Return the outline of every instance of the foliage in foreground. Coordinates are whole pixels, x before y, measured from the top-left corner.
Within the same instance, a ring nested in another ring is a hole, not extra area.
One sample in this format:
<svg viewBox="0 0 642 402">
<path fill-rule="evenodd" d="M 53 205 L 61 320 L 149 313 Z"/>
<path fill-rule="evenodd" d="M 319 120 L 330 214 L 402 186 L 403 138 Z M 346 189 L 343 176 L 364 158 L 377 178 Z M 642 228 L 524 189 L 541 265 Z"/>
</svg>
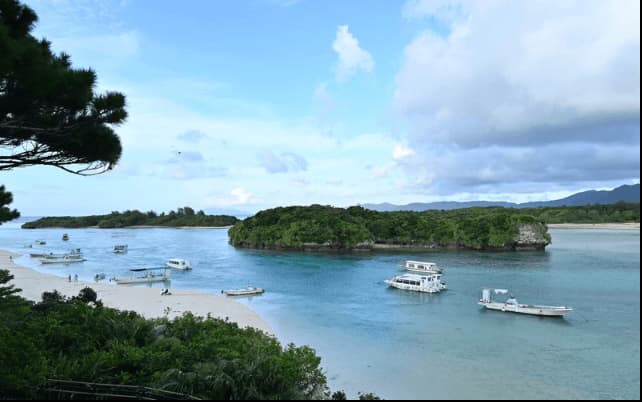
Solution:
<svg viewBox="0 0 642 402">
<path fill-rule="evenodd" d="M 75 217 L 45 217 L 22 225 L 22 229 L 50 228 L 51 227 L 74 228 L 94 227 L 107 228 L 119 228 L 142 225 L 176 227 L 191 226 L 217 227 L 230 226 L 239 221 L 236 217 L 227 215 L 207 215 L 202 211 L 195 212 L 191 207 L 184 207 L 168 213 L 169 214 L 161 213 L 160 215 L 153 211 L 145 212 L 141 212 L 137 210 L 130 210 L 123 212 L 113 212 L 107 215 L 98 215 Z"/>
<path fill-rule="evenodd" d="M 84 289 L 78 297 L 68 299 L 55 292 L 43 294 L 42 302 L 32 303 L 14 294 L 17 290 L 9 286 L 1 286 L 13 278 L 7 271 L 0 270 L 0 399 L 43 399 L 41 388 L 47 378 L 112 384 L 139 385 L 192 395 L 205 399 L 321 399 L 329 395 L 325 377 L 320 366 L 320 359 L 310 347 L 290 344 L 284 349 L 275 338 L 255 329 L 240 329 L 236 324 L 216 319 L 196 317 L 188 313 L 171 321 L 166 319 L 147 320 L 135 313 L 107 308 L 95 300 L 95 292 L 88 288 Z"/>
</svg>

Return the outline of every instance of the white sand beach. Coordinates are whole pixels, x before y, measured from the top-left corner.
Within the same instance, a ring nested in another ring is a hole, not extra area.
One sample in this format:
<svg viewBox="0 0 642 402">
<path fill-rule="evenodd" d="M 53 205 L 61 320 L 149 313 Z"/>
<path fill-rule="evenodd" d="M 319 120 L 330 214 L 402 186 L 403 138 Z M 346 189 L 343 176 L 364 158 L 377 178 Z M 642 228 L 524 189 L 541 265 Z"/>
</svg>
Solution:
<svg viewBox="0 0 642 402">
<path fill-rule="evenodd" d="M 209 314 L 215 318 L 228 319 L 242 327 L 253 327 L 273 335 L 273 329 L 254 312 L 239 302 L 214 294 L 202 293 L 186 290 L 170 289 L 171 295 L 161 296 L 159 288 L 147 288 L 101 283 L 90 283 L 79 281 L 69 281 L 65 278 L 39 272 L 16 264 L 13 259 L 20 255 L 0 249 L 0 269 L 8 269 L 14 277 L 11 283 L 16 287 L 22 289 L 21 296 L 30 300 L 39 301 L 43 292 L 55 290 L 66 296 L 77 296 L 81 289 L 88 286 L 96 291 L 99 299 L 107 306 L 121 310 L 129 310 L 134 311 L 147 318 L 157 318 L 166 316 L 171 319 L 189 311 L 195 315 L 204 317 Z"/>
<path fill-rule="evenodd" d="M 551 229 L 594 229 L 617 230 L 640 230 L 640 223 L 630 222 L 632 223 L 609 223 L 587 224 L 577 224 L 573 223 L 555 224 L 546 224 Z"/>
</svg>

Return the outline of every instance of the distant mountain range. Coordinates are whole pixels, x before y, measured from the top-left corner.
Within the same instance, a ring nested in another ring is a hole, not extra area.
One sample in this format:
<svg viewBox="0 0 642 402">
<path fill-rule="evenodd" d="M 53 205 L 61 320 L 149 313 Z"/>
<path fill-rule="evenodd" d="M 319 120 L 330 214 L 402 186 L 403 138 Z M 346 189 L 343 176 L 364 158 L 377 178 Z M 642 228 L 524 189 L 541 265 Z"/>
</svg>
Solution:
<svg viewBox="0 0 642 402">
<path fill-rule="evenodd" d="M 561 206 L 579 206 L 593 204 L 612 204 L 621 201 L 636 203 L 640 203 L 640 184 L 633 185 L 623 185 L 612 190 L 602 191 L 593 190 L 576 193 L 568 197 L 556 200 L 521 203 L 486 201 L 481 201 L 459 202 L 453 201 L 422 203 L 414 203 L 403 205 L 396 205 L 387 203 L 375 204 L 362 204 L 361 206 L 368 209 L 379 211 L 413 211 L 436 210 L 446 210 L 475 207 L 502 206 L 500 207 L 517 208 L 552 207 Z"/>
</svg>

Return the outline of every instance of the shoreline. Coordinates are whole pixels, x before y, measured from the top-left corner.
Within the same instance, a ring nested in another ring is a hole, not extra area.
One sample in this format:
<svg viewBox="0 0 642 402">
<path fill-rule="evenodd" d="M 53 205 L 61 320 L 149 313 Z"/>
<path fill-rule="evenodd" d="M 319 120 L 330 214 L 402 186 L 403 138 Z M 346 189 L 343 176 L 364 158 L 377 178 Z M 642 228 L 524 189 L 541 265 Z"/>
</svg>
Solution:
<svg viewBox="0 0 642 402">
<path fill-rule="evenodd" d="M 40 301 L 43 292 L 56 290 L 67 297 L 77 296 L 82 288 L 89 287 L 96 291 L 98 298 L 103 302 L 104 306 L 125 311 L 134 311 L 146 318 L 157 318 L 166 317 L 170 319 L 181 316 L 185 312 L 190 312 L 197 316 L 218 318 L 237 323 L 240 328 L 250 327 L 263 331 L 269 335 L 274 335 L 272 328 L 255 312 L 243 304 L 225 297 L 213 294 L 180 289 L 170 288 L 171 295 L 161 296 L 158 288 L 146 288 L 123 285 L 112 285 L 104 283 L 92 283 L 80 281 L 69 281 L 64 278 L 40 272 L 33 269 L 16 264 L 13 259 L 21 255 L 4 250 L 0 250 L 0 269 L 8 269 L 15 278 L 9 283 L 22 290 L 18 295 L 26 299 L 34 301 Z"/>
<path fill-rule="evenodd" d="M 551 224 L 547 224 L 549 229 L 592 229 L 615 230 L 640 230 L 640 222 L 629 222 L 627 223 L 601 223 L 589 224 L 571 223 Z"/>
</svg>

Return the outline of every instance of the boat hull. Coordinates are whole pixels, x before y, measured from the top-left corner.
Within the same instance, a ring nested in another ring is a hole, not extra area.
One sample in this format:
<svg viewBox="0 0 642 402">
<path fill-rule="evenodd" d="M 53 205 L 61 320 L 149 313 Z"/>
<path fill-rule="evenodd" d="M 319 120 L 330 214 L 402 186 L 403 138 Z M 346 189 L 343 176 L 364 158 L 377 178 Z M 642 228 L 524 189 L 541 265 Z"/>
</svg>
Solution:
<svg viewBox="0 0 642 402">
<path fill-rule="evenodd" d="M 412 291 L 428 293 L 438 293 L 443 289 L 436 287 L 423 287 L 419 286 L 399 283 L 393 281 L 387 280 L 383 281 L 390 286 L 398 289 Z"/>
<path fill-rule="evenodd" d="M 163 277 L 140 278 L 116 278 L 112 280 L 118 284 L 132 284 L 147 283 L 164 282 L 169 281 L 170 278 L 166 276 L 161 276 Z"/>
<path fill-rule="evenodd" d="M 503 303 L 498 303 L 492 302 L 490 303 L 480 302 L 479 305 L 491 310 L 514 313 L 540 316 L 561 317 L 572 310 L 572 308 L 561 306 L 514 305 Z"/>
<path fill-rule="evenodd" d="M 42 265 L 43 264 L 63 264 L 78 263 L 86 261 L 84 258 L 71 259 L 55 258 L 44 258 L 40 260 Z"/>
<path fill-rule="evenodd" d="M 245 289 L 227 290 L 223 290 L 223 293 L 227 295 L 228 296 L 241 296 L 256 295 L 264 293 L 264 289 L 260 288 L 257 288 L 253 289 Z"/>
</svg>

